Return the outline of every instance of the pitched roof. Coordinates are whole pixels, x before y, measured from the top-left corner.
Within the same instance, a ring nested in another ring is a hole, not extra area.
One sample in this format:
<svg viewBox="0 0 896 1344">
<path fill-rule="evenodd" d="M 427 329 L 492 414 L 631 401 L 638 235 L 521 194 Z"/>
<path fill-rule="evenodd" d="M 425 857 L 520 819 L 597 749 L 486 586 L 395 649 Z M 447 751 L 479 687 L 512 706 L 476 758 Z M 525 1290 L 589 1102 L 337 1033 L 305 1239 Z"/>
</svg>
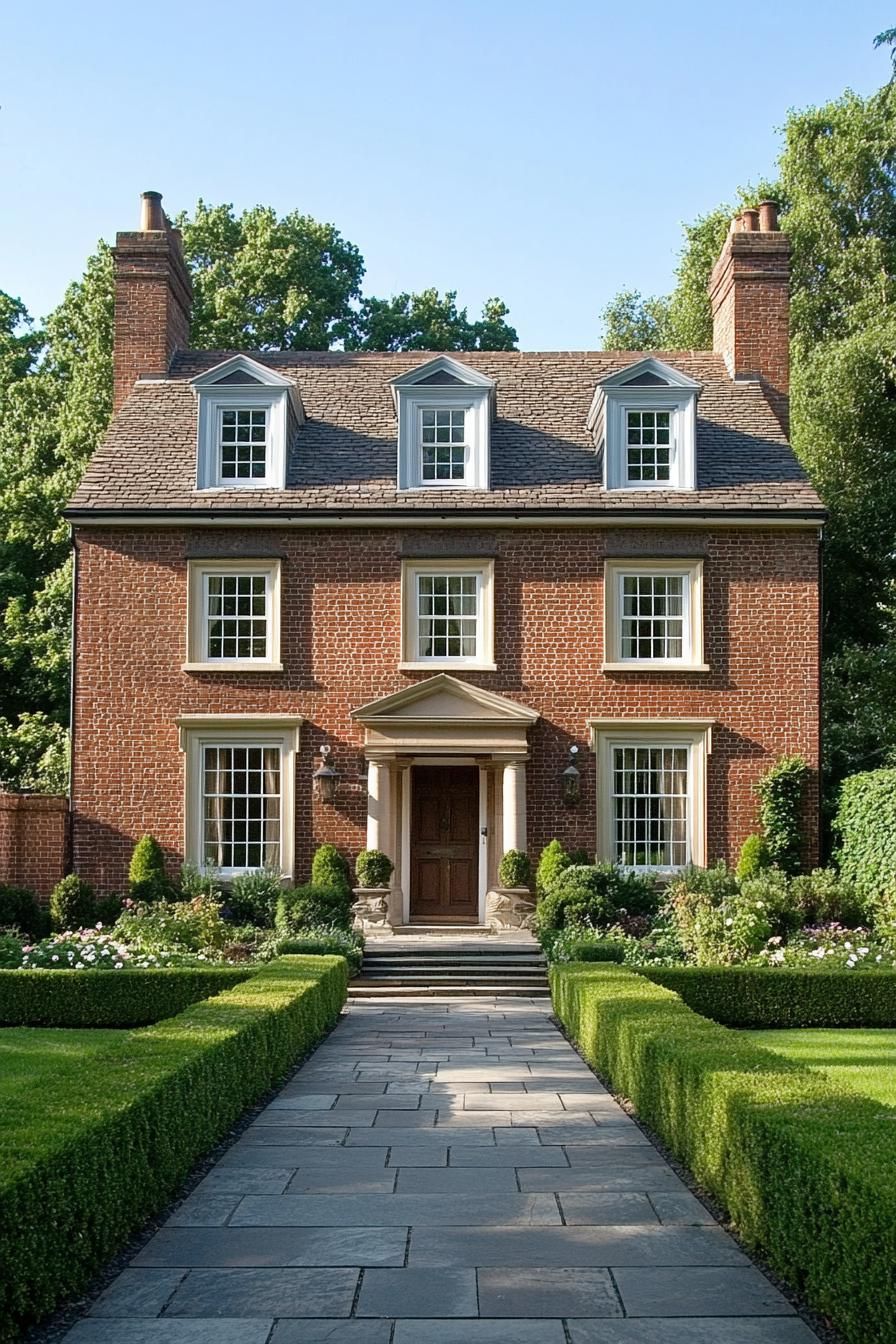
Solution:
<svg viewBox="0 0 896 1344">
<path fill-rule="evenodd" d="M 697 412 L 697 491 L 604 491 L 601 461 L 586 422 L 597 382 L 645 357 L 631 352 L 464 352 L 463 363 L 496 381 L 496 413 L 491 432 L 491 490 L 426 489 L 409 496 L 396 490 L 396 421 L 389 381 L 434 357 L 428 353 L 252 352 L 252 359 L 297 382 L 307 421 L 294 429 L 289 446 L 286 489 L 195 490 L 197 405 L 189 380 L 231 357 L 233 352 L 179 352 L 166 379 L 139 381 L 118 414 L 73 497 L 70 512 L 243 515 L 362 513 L 466 514 L 534 511 L 663 514 L 722 512 L 820 514 L 822 508 L 757 382 L 731 380 L 721 355 L 704 352 L 662 353 L 662 360 L 703 385 Z"/>
</svg>

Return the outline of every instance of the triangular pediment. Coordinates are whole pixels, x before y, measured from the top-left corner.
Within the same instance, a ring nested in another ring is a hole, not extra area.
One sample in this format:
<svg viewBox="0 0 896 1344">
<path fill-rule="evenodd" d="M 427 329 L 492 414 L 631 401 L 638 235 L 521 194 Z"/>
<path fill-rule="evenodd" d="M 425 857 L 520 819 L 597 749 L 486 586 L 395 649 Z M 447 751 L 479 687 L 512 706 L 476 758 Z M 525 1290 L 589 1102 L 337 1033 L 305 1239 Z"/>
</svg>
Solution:
<svg viewBox="0 0 896 1344">
<path fill-rule="evenodd" d="M 636 387 L 670 387 L 697 391 L 701 390 L 701 384 L 663 361 L 651 356 L 638 361 L 600 381 L 599 387 L 605 389 L 629 386 Z"/>
<path fill-rule="evenodd" d="M 446 355 L 440 355 L 390 380 L 392 388 L 399 388 L 420 385 L 461 385 L 474 388 L 493 389 L 495 384 L 493 379 Z"/>
<path fill-rule="evenodd" d="M 389 721 L 424 722 L 435 725 L 464 722 L 532 724 L 539 716 L 536 712 L 511 700 L 477 686 L 473 686 L 448 674 L 439 674 L 354 710 L 351 717 L 361 722 L 372 724 Z"/>
<path fill-rule="evenodd" d="M 283 376 L 247 356 L 240 354 L 229 358 L 191 380 L 192 387 L 205 388 L 222 385 L 261 385 L 270 387 L 289 388 L 295 389 L 296 385 L 294 380 Z"/>
</svg>

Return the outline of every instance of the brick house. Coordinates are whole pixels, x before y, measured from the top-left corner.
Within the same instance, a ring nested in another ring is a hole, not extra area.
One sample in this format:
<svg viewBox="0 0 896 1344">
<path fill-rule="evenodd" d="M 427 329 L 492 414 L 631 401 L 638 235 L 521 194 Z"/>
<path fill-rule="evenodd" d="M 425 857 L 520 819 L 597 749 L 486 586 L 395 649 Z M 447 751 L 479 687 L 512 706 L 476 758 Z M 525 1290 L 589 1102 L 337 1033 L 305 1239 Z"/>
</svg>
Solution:
<svg viewBox="0 0 896 1344">
<path fill-rule="evenodd" d="M 789 245 L 770 203 L 735 220 L 713 274 L 714 350 L 643 355 L 620 352 L 409 354 L 189 351 L 190 286 L 179 243 L 155 193 L 144 196 L 142 229 L 116 239 L 115 419 L 68 508 L 76 554 L 71 851 L 74 869 L 103 889 L 122 889 L 134 839 L 150 830 L 176 865 L 184 858 L 231 874 L 267 863 L 302 881 L 318 843 L 385 849 L 396 864 L 392 922 L 481 922 L 505 850 L 537 852 L 552 837 L 631 866 L 660 870 L 733 858 L 756 823 L 755 781 L 780 753 L 800 752 L 818 769 L 820 503 L 787 443 Z M 806 815 L 808 859 L 818 850 L 815 792 Z"/>
</svg>

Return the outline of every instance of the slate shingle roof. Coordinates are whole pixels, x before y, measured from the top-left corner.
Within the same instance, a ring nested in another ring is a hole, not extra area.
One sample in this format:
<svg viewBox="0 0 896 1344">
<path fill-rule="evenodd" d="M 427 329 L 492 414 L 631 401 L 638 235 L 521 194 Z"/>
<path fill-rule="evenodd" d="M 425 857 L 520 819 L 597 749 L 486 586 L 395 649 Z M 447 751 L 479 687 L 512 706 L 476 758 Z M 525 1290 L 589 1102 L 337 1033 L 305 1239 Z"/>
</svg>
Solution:
<svg viewBox="0 0 896 1344">
<path fill-rule="evenodd" d="M 697 407 L 697 492 L 603 490 L 600 458 L 585 422 L 597 382 L 644 357 L 631 352 L 464 353 L 455 357 L 497 380 L 497 410 L 491 433 L 491 490 L 485 491 L 429 490 L 401 495 L 396 488 L 396 421 L 388 381 L 434 357 L 427 353 L 375 354 L 264 352 L 250 357 L 297 381 L 308 420 L 291 436 L 286 490 L 196 491 L 195 486 L 197 403 L 188 381 L 234 353 L 196 351 L 177 354 L 166 380 L 139 382 L 115 419 L 104 443 L 94 456 L 72 500 L 71 512 L 283 513 L 428 511 L 438 514 L 535 511 L 661 512 L 776 512 L 821 513 L 820 502 L 788 444 L 757 381 L 731 381 L 721 356 L 710 353 L 664 353 L 657 356 L 704 385 Z"/>
</svg>

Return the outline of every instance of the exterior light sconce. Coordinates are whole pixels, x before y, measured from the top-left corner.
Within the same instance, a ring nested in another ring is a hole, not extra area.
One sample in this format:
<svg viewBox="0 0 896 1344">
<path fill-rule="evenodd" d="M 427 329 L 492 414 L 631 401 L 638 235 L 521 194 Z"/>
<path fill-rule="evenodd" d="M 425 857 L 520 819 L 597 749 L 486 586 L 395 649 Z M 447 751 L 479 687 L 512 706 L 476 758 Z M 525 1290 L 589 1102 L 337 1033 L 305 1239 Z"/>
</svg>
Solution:
<svg viewBox="0 0 896 1344">
<path fill-rule="evenodd" d="M 325 744 L 320 747 L 321 764 L 312 776 L 315 796 L 323 802 L 330 804 L 334 802 L 336 794 L 339 772 L 329 762 L 331 747 Z"/>
<path fill-rule="evenodd" d="M 581 777 L 580 772 L 575 763 L 577 758 L 579 748 L 574 745 L 569 748 L 570 762 L 561 775 L 561 795 L 563 803 L 569 806 L 574 806 L 579 803 L 581 796 Z"/>
</svg>

